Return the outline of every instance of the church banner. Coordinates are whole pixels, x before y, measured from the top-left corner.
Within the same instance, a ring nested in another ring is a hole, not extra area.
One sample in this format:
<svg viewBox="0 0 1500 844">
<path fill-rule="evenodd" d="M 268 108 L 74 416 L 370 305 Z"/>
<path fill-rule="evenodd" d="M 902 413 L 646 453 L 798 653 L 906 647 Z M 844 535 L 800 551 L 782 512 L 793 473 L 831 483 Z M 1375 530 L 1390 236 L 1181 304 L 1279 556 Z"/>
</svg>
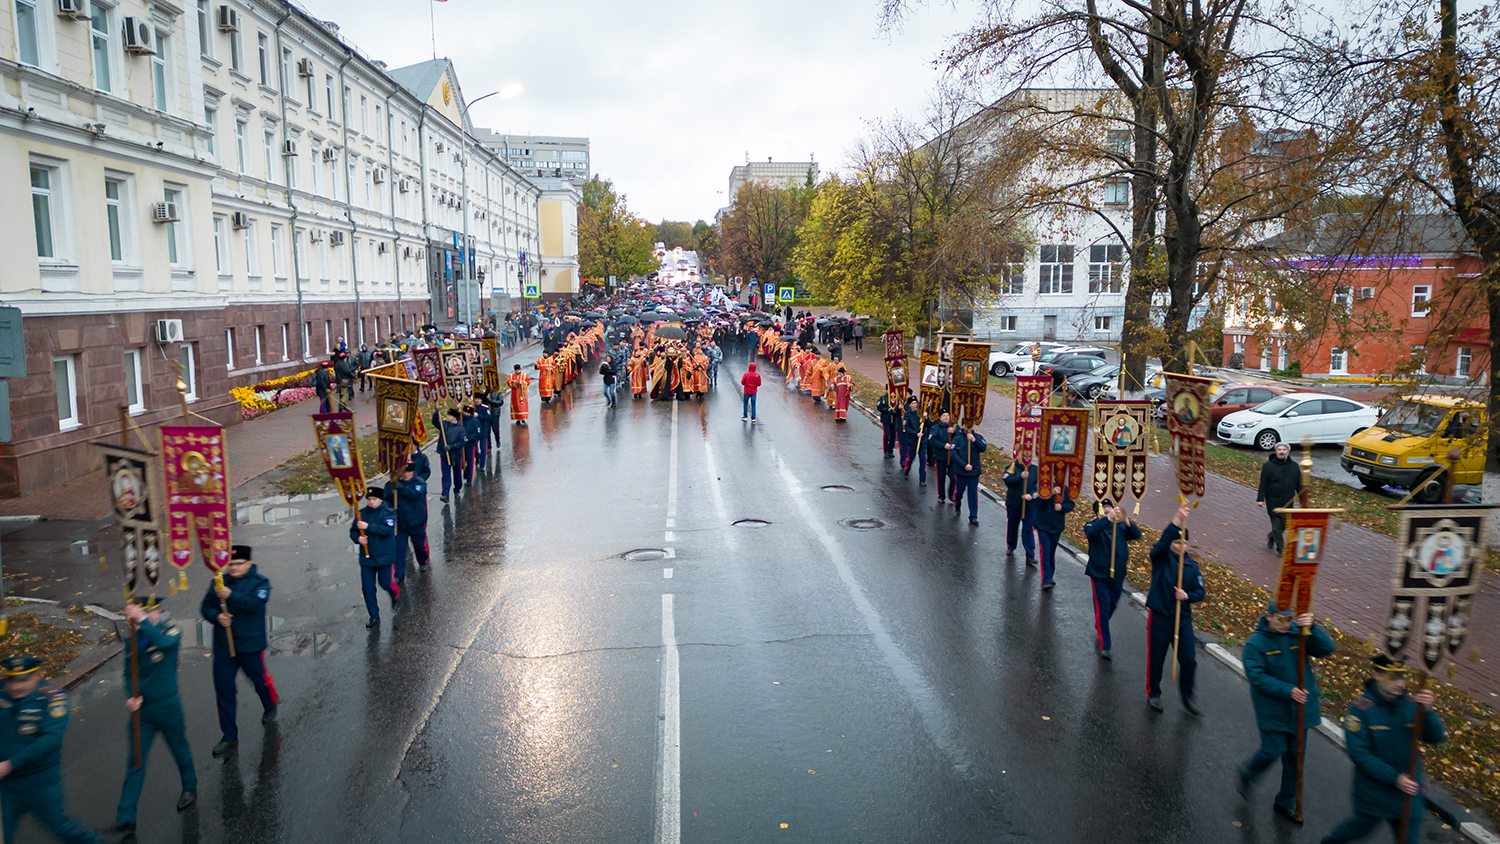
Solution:
<svg viewBox="0 0 1500 844">
<path fill-rule="evenodd" d="M 440 349 L 429 348 L 412 350 L 417 379 L 423 383 L 423 398 L 432 403 L 448 397 L 447 385 L 445 379 Z"/>
<path fill-rule="evenodd" d="M 901 407 L 909 393 L 908 359 L 905 349 L 903 332 L 898 329 L 892 329 L 882 334 L 885 346 L 884 363 L 887 379 L 887 391 L 888 401 L 893 408 Z"/>
<path fill-rule="evenodd" d="M 1099 399 L 1095 404 L 1095 434 L 1092 491 L 1096 499 L 1109 498 L 1120 505 L 1128 495 L 1140 501 L 1146 491 L 1147 456 L 1147 435 L 1151 412 L 1150 401 Z"/>
<path fill-rule="evenodd" d="M 362 466 L 358 456 L 356 430 L 352 412 L 311 415 L 318 447 L 333 482 L 344 502 L 353 509 L 357 510 L 367 488 Z"/>
<path fill-rule="evenodd" d="M 470 350 L 464 348 L 440 349 L 442 374 L 446 387 L 445 396 L 456 401 L 464 401 L 472 397 L 474 385 L 469 357 Z"/>
<path fill-rule="evenodd" d="M 1310 611 L 1313 587 L 1328 535 L 1330 513 L 1316 510 L 1288 508 L 1280 511 L 1285 518 L 1286 538 L 1276 596 L 1277 607 L 1282 609 L 1291 608 L 1296 616 Z"/>
<path fill-rule="evenodd" d="M 1085 462 L 1086 445 L 1090 411 L 1085 409 L 1047 407 L 1040 410 L 1040 448 L 1038 490 L 1043 497 L 1051 497 L 1065 488 L 1074 500 L 1081 494 Z"/>
<path fill-rule="evenodd" d="M 482 340 L 482 362 L 485 380 L 484 385 L 487 392 L 498 391 L 503 387 L 499 369 L 499 357 L 498 338 L 490 337 Z"/>
<path fill-rule="evenodd" d="M 1036 440 L 1041 424 L 1041 413 L 1050 400 L 1052 378 L 1048 375 L 1015 376 L 1015 378 L 1015 410 L 1013 422 L 1013 450 L 1017 456 L 1033 460 L 1037 458 Z"/>
<path fill-rule="evenodd" d="M 920 390 L 920 408 L 924 419 L 935 419 L 941 415 L 945 386 L 944 368 L 937 349 L 923 349 L 920 356 L 921 373 Z"/>
<path fill-rule="evenodd" d="M 377 471 L 394 478 L 405 465 L 412 450 L 414 437 L 421 426 L 421 416 L 419 409 L 420 383 L 371 375 L 375 385 L 375 399 L 378 417 L 377 432 Z"/>
<path fill-rule="evenodd" d="M 191 564 L 195 535 L 205 565 L 213 572 L 218 573 L 228 562 L 230 545 L 229 486 L 223 427 L 216 425 L 163 425 L 159 428 L 166 490 L 166 510 L 168 518 L 170 561 L 182 570 Z"/>
<path fill-rule="evenodd" d="M 1415 647 L 1428 671 L 1433 671 L 1461 648 L 1469 631 L 1473 600 L 1479 588 L 1481 571 L 1486 554 L 1485 531 L 1493 506 L 1458 504 L 1450 505 L 1410 505 L 1400 508 L 1401 525 L 1395 563 L 1392 604 L 1386 628 L 1386 650 L 1393 658 L 1407 648 L 1416 633 Z"/>
<path fill-rule="evenodd" d="M 122 565 L 126 596 L 132 596 L 141 576 L 154 589 L 158 583 L 161 558 L 161 528 L 160 509 L 166 501 L 161 491 L 152 453 L 127 447 L 100 445 L 112 505 L 121 535 Z"/>
<path fill-rule="evenodd" d="M 1201 498 L 1206 492 L 1204 448 L 1210 422 L 1208 400 L 1212 379 L 1170 372 L 1164 372 L 1169 434 L 1176 467 L 1178 489 L 1181 496 Z"/>
<path fill-rule="evenodd" d="M 967 428 L 973 428 L 982 422 L 988 390 L 987 380 L 988 376 L 987 368 L 990 348 L 987 343 L 953 342 L 951 346 L 952 400 L 952 411 L 957 423 Z"/>
</svg>

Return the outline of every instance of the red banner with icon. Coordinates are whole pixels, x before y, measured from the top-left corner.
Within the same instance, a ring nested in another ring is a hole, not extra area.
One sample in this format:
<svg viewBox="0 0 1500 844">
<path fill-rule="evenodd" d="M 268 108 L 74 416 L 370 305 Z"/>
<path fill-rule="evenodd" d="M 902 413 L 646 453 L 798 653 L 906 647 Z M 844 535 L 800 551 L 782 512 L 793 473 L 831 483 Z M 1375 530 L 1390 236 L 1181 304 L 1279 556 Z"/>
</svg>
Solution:
<svg viewBox="0 0 1500 844">
<path fill-rule="evenodd" d="M 230 545 L 229 484 L 223 427 L 216 425 L 181 426 L 163 425 L 159 427 L 166 490 L 170 559 L 179 569 L 185 569 L 192 561 L 193 536 L 195 536 L 205 565 L 216 574 L 228 564 Z"/>
<path fill-rule="evenodd" d="M 1296 616 L 1310 611 L 1313 587 L 1328 535 L 1330 513 L 1313 510 L 1288 509 L 1283 512 L 1286 531 L 1282 562 L 1276 595 L 1276 606 L 1281 609 L 1291 608 Z"/>
<path fill-rule="evenodd" d="M 319 449 L 331 478 L 345 503 L 356 510 L 367 488 L 357 449 L 356 428 L 352 412 L 313 414 L 312 420 Z M 414 406 L 409 412 L 415 413 Z"/>
<path fill-rule="evenodd" d="M 1013 421 L 1013 452 L 1020 457 L 1035 460 L 1037 456 L 1036 441 L 1041 425 L 1041 413 L 1050 400 L 1051 388 L 1051 375 L 1017 375 L 1015 379 L 1015 411 Z"/>
<path fill-rule="evenodd" d="M 1205 442 L 1210 425 L 1209 392 L 1214 380 L 1197 376 L 1168 372 L 1164 372 L 1166 404 L 1169 434 L 1177 472 L 1177 485 L 1181 496 L 1201 498 L 1206 492 L 1205 463 Z"/>
<path fill-rule="evenodd" d="M 1040 451 L 1038 485 L 1038 491 L 1044 497 L 1051 497 L 1065 487 L 1070 497 L 1076 499 L 1081 493 L 1084 473 L 1086 447 L 1090 412 L 1086 409 L 1046 407 L 1040 411 L 1040 439 L 1037 444 Z"/>
</svg>

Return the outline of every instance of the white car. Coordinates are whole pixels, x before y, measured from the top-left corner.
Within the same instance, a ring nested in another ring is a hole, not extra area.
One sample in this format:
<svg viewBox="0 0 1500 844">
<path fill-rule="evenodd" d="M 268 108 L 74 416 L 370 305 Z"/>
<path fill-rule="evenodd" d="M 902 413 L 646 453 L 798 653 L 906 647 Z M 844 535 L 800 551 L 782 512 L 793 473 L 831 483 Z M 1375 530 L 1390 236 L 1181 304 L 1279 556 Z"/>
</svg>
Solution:
<svg viewBox="0 0 1500 844">
<path fill-rule="evenodd" d="M 1107 352 L 1103 348 L 1088 346 L 1059 346 L 1045 350 L 1036 362 L 1028 355 L 1011 366 L 1011 371 L 1018 375 L 1031 375 L 1036 374 L 1036 365 L 1050 363 L 1053 359 L 1064 356 L 1079 355 L 1083 356 L 1096 357 L 1102 360 L 1107 360 Z"/>
<path fill-rule="evenodd" d="M 1042 353 L 1058 349 L 1065 348 L 1065 344 L 1043 341 L 1041 342 L 1025 342 L 1016 344 L 1008 350 L 998 351 L 991 351 L 989 358 L 989 371 L 996 377 L 1004 377 L 1012 373 L 1018 364 L 1023 362 L 1030 365 L 1032 348 L 1040 347 Z"/>
<path fill-rule="evenodd" d="M 1229 414 L 1222 419 L 1216 430 L 1220 438 L 1233 444 L 1252 445 L 1264 451 L 1272 451 L 1279 441 L 1296 445 L 1309 438 L 1315 443 L 1343 443 L 1352 435 L 1376 424 L 1381 413 L 1375 407 L 1338 396 L 1314 393 L 1288 393 L 1248 409 Z"/>
</svg>

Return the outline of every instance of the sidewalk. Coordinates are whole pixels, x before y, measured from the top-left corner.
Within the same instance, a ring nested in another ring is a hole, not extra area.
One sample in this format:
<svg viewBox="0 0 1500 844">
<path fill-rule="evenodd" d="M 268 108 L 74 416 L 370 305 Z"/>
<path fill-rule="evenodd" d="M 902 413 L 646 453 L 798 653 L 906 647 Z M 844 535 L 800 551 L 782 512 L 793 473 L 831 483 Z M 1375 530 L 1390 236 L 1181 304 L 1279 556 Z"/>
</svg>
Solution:
<svg viewBox="0 0 1500 844">
<path fill-rule="evenodd" d="M 1343 524 L 1329 537 L 1317 584 L 1316 613 L 1349 634 L 1379 640 L 1389 606 L 1396 540 L 1357 525 Z M 1211 472 L 1207 477 L 1207 493 L 1190 519 L 1195 547 L 1234 569 L 1243 579 L 1272 590 L 1280 571 L 1280 557 L 1265 546 L 1269 522 L 1264 510 L 1255 505 L 1255 489 Z M 1466 657 L 1452 662 L 1457 672 L 1452 683 L 1491 703 L 1500 698 L 1500 660 L 1489 662 L 1487 655 L 1500 654 L 1500 586 L 1494 577 L 1485 577 L 1477 602 L 1479 609 L 1471 620 L 1469 641 L 1482 657 L 1476 665 Z M 1169 454 L 1152 455 L 1148 467 L 1149 492 L 1141 502 L 1141 522 L 1160 527 L 1169 523 L 1176 509 L 1175 474 Z M 1014 401 L 993 391 L 986 402 L 985 420 L 978 428 L 992 446 L 986 457 L 993 462 L 1012 452 Z M 883 349 L 877 339 L 867 338 L 862 353 L 845 346 L 844 363 L 854 371 L 880 382 L 884 381 Z M 1166 432 L 1158 429 L 1158 442 L 1165 453 L 1167 445 Z"/>
</svg>

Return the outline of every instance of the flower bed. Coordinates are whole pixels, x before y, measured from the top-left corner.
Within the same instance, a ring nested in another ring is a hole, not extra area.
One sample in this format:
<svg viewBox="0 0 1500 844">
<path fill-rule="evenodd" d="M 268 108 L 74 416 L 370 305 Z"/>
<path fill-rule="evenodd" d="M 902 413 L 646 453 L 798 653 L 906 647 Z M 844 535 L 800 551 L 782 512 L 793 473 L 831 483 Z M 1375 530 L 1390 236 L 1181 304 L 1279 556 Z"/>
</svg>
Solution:
<svg viewBox="0 0 1500 844">
<path fill-rule="evenodd" d="M 310 385 L 314 369 L 308 371 L 246 387 L 232 388 L 229 393 L 240 403 L 242 419 L 251 419 L 280 408 L 316 397 L 315 391 Z"/>
</svg>

